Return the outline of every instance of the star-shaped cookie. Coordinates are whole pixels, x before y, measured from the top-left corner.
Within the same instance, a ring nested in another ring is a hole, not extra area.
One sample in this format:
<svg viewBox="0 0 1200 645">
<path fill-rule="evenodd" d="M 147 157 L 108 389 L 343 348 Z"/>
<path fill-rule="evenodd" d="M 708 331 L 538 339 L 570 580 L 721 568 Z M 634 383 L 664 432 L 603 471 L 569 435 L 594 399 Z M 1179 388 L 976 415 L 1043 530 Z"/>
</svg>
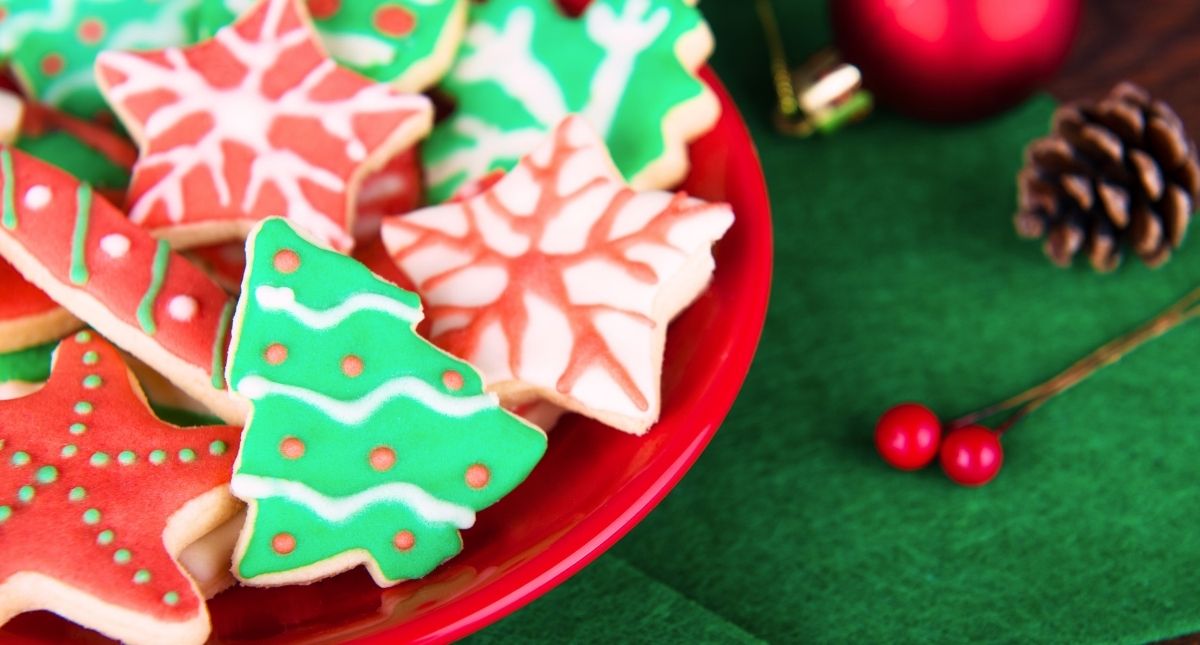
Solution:
<svg viewBox="0 0 1200 645">
<path fill-rule="evenodd" d="M 642 434 L 659 418 L 661 366 L 667 323 L 705 288 L 715 265 L 710 248 L 734 222 L 730 207 L 667 192 L 637 192 L 626 186 L 602 141 L 581 117 L 571 116 L 558 125 L 548 140 L 490 188 L 468 199 L 384 220 L 383 240 L 398 267 L 416 287 L 425 303 L 431 341 L 477 366 L 507 403 L 538 397 L 635 434 Z"/>
<path fill-rule="evenodd" d="M 328 246 L 344 251 L 352 249 L 356 191 L 363 177 L 424 136 L 432 126 L 432 108 L 428 99 L 379 84 L 337 65 L 321 47 L 301 0 L 263 0 L 237 21 L 198 45 L 147 52 L 106 52 L 97 59 L 97 77 L 102 90 L 141 148 L 129 193 L 130 217 L 180 248 L 244 237 L 257 220 L 281 214 Z"/>
<path fill-rule="evenodd" d="M 0 403 L 0 554 L 0 623 L 21 612 L 45 609 L 126 642 L 204 642 L 210 629 L 206 608 L 194 582 L 181 570 L 174 555 L 237 511 L 227 488 L 240 435 L 237 427 L 178 428 L 160 421 L 152 414 L 115 348 L 88 330 L 60 343 L 48 383 L 41 390 L 20 399 Z"/>
</svg>

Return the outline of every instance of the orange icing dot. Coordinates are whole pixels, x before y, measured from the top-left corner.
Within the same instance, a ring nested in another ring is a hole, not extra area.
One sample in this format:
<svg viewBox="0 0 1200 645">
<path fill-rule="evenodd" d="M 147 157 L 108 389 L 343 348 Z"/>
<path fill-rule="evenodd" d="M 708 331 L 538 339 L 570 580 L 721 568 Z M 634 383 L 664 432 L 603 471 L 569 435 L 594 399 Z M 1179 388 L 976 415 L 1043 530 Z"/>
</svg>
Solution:
<svg viewBox="0 0 1200 645">
<path fill-rule="evenodd" d="M 482 489 L 490 482 L 490 472 L 488 468 L 481 464 L 475 464 L 466 469 L 465 479 L 468 486 L 475 489 Z"/>
<path fill-rule="evenodd" d="M 394 464 L 396 460 L 396 456 L 394 450 L 385 446 L 379 446 L 371 450 L 369 457 L 369 462 L 372 468 L 378 471 L 383 472 L 389 470 Z"/>
<path fill-rule="evenodd" d="M 288 351 L 287 347 L 279 343 L 273 343 L 268 346 L 264 352 L 264 358 L 269 365 L 276 365 L 280 364 L 286 360 L 288 356 Z"/>
<path fill-rule="evenodd" d="M 78 37 L 83 43 L 94 44 L 98 42 L 103 38 L 105 31 L 105 26 L 103 22 L 95 18 L 88 18 L 81 22 L 78 31 Z"/>
<path fill-rule="evenodd" d="M 442 375 L 442 382 L 446 388 L 452 391 L 458 391 L 464 386 L 464 380 L 462 374 L 455 370 L 447 370 Z"/>
<path fill-rule="evenodd" d="M 347 376 L 353 378 L 362 374 L 364 367 L 362 359 L 355 355 L 348 355 L 342 359 L 341 366 L 342 372 Z"/>
<path fill-rule="evenodd" d="M 41 62 L 41 71 L 47 76 L 54 76 L 62 72 L 65 66 L 65 62 L 60 54 L 52 53 L 45 56 Z"/>
<path fill-rule="evenodd" d="M 410 530 L 401 530 L 394 535 L 393 544 L 398 551 L 409 551 L 415 544 L 415 536 Z"/>
<path fill-rule="evenodd" d="M 284 249 L 277 252 L 273 259 L 275 269 L 281 273 L 288 274 L 295 272 L 300 267 L 300 259 L 297 253 L 290 249 Z"/>
<path fill-rule="evenodd" d="M 336 14 L 341 8 L 341 0 L 308 0 L 308 7 L 312 17 L 319 20 L 329 18 Z"/>
<path fill-rule="evenodd" d="M 286 532 L 282 532 L 273 536 L 271 544 L 273 550 L 282 555 L 286 555 L 292 552 L 296 546 L 296 540 L 294 536 Z"/>
<path fill-rule="evenodd" d="M 280 444 L 279 448 L 281 455 L 287 459 L 298 459 L 304 455 L 306 450 L 305 444 L 298 438 L 289 436 L 283 439 Z"/>
<path fill-rule="evenodd" d="M 415 26 L 415 17 L 406 9 L 400 5 L 389 4 L 379 8 L 374 15 L 373 20 L 375 28 L 385 35 L 396 37 L 405 36 L 412 32 Z"/>
</svg>

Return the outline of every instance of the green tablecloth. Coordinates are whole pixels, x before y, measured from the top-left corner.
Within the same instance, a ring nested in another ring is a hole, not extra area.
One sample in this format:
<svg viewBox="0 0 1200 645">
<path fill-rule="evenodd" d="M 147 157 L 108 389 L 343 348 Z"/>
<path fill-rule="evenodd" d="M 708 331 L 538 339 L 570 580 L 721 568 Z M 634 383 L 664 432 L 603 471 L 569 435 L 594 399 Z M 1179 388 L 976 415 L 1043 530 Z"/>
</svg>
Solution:
<svg viewBox="0 0 1200 645">
<path fill-rule="evenodd" d="M 759 146 L 772 195 L 777 243 L 773 299 L 759 355 L 735 407 L 705 455 L 663 504 L 607 554 L 556 590 L 474 638 L 478 642 L 528 638 L 603 642 L 660 641 L 890 642 L 895 641 L 1142 641 L 1199 630 L 1200 512 L 1198 359 L 1200 323 L 1175 331 L 1054 401 L 1005 437 L 1006 465 L 995 482 L 978 491 L 954 486 L 936 469 L 912 475 L 891 471 L 876 457 L 870 439 L 876 416 L 893 402 L 917 398 L 952 416 L 1026 388 L 1165 307 L 1200 281 L 1200 241 L 1193 239 L 1173 262 L 1155 272 L 1131 262 L 1114 276 L 1053 269 L 1034 245 L 1013 234 L 1014 179 L 1025 141 L 1045 132 L 1053 103 L 1045 96 L 981 125 L 946 127 L 915 123 L 883 113 L 833 138 L 793 142 L 769 129 L 771 94 L 757 21 L 750 2 L 709 0 L 702 4 L 719 39 L 714 65 L 741 107 Z M 829 41 L 823 2 L 776 2 L 796 60 Z"/>
</svg>

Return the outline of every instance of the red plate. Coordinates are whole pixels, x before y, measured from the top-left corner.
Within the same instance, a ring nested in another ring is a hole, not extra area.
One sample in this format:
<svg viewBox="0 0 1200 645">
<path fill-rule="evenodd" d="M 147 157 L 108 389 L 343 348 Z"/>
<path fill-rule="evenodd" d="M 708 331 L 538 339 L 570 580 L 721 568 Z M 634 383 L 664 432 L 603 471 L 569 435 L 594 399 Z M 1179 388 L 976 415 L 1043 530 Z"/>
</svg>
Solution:
<svg viewBox="0 0 1200 645">
<path fill-rule="evenodd" d="M 478 525 L 464 533 L 465 549 L 460 555 L 424 579 L 380 591 L 361 568 L 312 585 L 268 589 L 234 588 L 210 600 L 215 641 L 315 642 L 360 639 L 364 642 L 441 642 L 462 637 L 504 617 L 561 583 L 609 548 L 649 512 L 679 480 L 709 442 L 731 406 L 745 378 L 763 326 L 769 291 L 772 248 L 769 202 L 758 156 L 738 111 L 716 77 L 706 69 L 704 77 L 720 98 L 724 113 L 715 130 L 691 146 L 692 171 L 683 188 L 698 197 L 731 203 L 738 219 L 716 250 L 717 268 L 713 286 L 670 327 L 663 378 L 663 418 L 646 437 L 633 437 L 576 416 L 567 416 L 551 434 L 549 450 L 530 478 L 502 502 L 478 515 Z M 19 617 L 10 623 L 5 633 L 50 641 L 102 639 L 43 612 Z"/>
</svg>

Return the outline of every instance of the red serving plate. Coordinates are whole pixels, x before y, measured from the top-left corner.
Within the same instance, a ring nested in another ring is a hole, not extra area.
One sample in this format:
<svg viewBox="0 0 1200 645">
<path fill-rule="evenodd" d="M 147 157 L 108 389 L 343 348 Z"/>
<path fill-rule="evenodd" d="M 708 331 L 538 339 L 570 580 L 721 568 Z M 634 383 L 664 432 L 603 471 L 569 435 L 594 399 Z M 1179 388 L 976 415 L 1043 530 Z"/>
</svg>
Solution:
<svg viewBox="0 0 1200 645">
<path fill-rule="evenodd" d="M 722 117 L 712 132 L 690 146 L 692 169 L 682 188 L 702 198 L 732 203 L 737 222 L 716 248 L 717 268 L 712 286 L 670 327 L 663 376 L 663 419 L 644 437 L 631 436 L 574 415 L 564 418 L 550 434 L 549 451 L 526 482 L 497 505 L 480 513 L 476 527 L 464 532 L 464 552 L 425 578 L 379 590 L 362 568 L 311 585 L 261 589 L 237 587 L 210 600 L 214 642 L 320 642 L 358 640 L 362 642 L 442 642 L 462 637 L 497 621 L 555 587 L 604 552 L 643 518 L 675 485 L 707 445 L 730 408 L 748 371 L 764 323 L 770 284 L 772 245 L 769 203 L 761 167 L 750 136 L 734 104 L 714 74 L 706 69 L 703 75 L 722 102 Z M 106 641 L 102 638 L 43 611 L 14 618 L 0 636 L 32 642 Z"/>
</svg>

